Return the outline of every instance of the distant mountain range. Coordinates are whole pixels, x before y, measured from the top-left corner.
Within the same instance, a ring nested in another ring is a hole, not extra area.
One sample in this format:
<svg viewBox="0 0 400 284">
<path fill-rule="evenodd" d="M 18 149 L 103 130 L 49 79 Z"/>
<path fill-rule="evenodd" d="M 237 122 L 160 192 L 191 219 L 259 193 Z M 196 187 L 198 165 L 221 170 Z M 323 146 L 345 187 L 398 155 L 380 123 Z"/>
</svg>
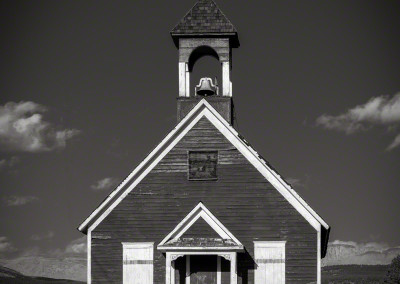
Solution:
<svg viewBox="0 0 400 284">
<path fill-rule="evenodd" d="M 80 282 L 72 280 L 54 279 L 42 277 L 36 277 L 26 276 L 17 271 L 1 266 L 0 267 L 0 283 L 13 284 L 68 284 L 82 284 L 85 282 Z"/>
<path fill-rule="evenodd" d="M 60 279 L 69 279 L 79 281 L 86 281 L 86 258 L 71 257 L 59 258 L 54 257 L 30 256 L 23 256 L 10 260 L 2 261 L 3 266 L 20 272 L 24 275 L 34 276 L 39 277 L 46 277 Z"/>
<path fill-rule="evenodd" d="M 389 247 L 386 245 L 379 243 L 373 243 L 373 242 L 362 244 L 351 242 L 336 241 L 329 243 L 326 257 L 322 261 L 322 266 L 343 265 L 386 265 L 390 264 L 393 258 L 400 254 L 400 247 Z"/>
</svg>

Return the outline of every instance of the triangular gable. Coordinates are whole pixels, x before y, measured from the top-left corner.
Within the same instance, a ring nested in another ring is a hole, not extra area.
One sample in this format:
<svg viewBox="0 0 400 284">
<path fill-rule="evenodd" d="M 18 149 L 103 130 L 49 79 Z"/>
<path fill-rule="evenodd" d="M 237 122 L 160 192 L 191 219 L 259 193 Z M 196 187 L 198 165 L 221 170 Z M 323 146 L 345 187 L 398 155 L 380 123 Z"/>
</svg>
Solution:
<svg viewBox="0 0 400 284">
<path fill-rule="evenodd" d="M 167 242 L 171 241 L 175 241 L 179 239 L 186 232 L 201 218 L 219 235 L 221 239 L 230 241 L 232 247 L 230 248 L 243 249 L 243 246 L 239 240 L 218 220 L 206 207 L 201 201 L 171 232 L 162 240 L 158 246 L 158 249 L 165 249 Z"/>
<path fill-rule="evenodd" d="M 221 237 L 203 218 L 199 218 L 187 231 L 182 234 L 181 238 L 205 238 L 203 237 L 210 238 L 219 238 Z"/>
<path fill-rule="evenodd" d="M 321 232 L 321 225 L 328 233 L 323 234 L 322 247 L 325 247 L 329 231 L 330 227 L 291 187 L 281 176 L 270 167 L 267 163 L 233 127 L 203 98 L 187 115 L 163 140 L 146 158 L 103 202 L 78 228 L 82 232 L 86 233 L 89 230 L 93 230 L 136 186 L 158 163 L 186 134 L 202 117 L 206 117 L 249 161 L 286 199 L 318 232 Z"/>
</svg>

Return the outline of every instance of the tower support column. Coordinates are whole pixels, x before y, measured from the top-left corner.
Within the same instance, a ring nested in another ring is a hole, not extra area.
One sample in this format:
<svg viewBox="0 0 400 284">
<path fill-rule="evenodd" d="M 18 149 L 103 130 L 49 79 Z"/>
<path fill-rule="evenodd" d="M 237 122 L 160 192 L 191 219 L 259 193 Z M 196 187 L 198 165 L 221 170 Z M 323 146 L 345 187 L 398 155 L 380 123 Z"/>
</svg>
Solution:
<svg viewBox="0 0 400 284">
<path fill-rule="evenodd" d="M 223 96 L 226 96 L 231 97 L 231 89 L 230 72 L 230 65 L 229 61 L 223 61 L 222 64 L 222 84 L 223 84 L 222 88 L 222 92 Z"/>
</svg>

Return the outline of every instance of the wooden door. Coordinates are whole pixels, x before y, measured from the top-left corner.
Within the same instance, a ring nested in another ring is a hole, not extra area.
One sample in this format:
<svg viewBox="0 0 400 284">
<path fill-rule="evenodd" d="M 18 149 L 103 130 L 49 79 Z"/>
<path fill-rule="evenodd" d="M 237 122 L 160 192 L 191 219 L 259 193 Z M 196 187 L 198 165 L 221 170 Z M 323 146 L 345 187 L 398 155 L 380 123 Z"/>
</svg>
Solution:
<svg viewBox="0 0 400 284">
<path fill-rule="evenodd" d="M 217 256 L 213 255 L 192 255 L 190 258 L 190 284 L 217 284 Z"/>
</svg>

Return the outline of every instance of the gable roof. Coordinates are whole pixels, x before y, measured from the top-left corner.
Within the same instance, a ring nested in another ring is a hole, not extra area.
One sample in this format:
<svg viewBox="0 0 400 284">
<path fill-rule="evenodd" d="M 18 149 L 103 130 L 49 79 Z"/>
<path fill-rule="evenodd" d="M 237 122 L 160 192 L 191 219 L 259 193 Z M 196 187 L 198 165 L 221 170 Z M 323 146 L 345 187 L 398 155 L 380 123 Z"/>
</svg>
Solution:
<svg viewBox="0 0 400 284">
<path fill-rule="evenodd" d="M 176 244 L 180 245 L 185 242 L 178 241 L 183 234 L 200 218 L 202 218 L 221 238 L 223 242 L 215 244 L 213 241 L 213 248 L 222 247 L 226 249 L 228 247 L 232 249 L 242 250 L 243 246 L 239 240 L 207 209 L 205 205 L 201 201 L 164 239 L 163 239 L 157 247 L 158 249 L 163 250 L 172 247 L 168 244 L 173 244 L 174 249 L 178 249 Z M 197 247 L 192 247 L 193 250 Z"/>
<path fill-rule="evenodd" d="M 226 17 L 213 0 L 198 0 L 195 4 L 179 22 L 171 31 L 171 34 L 173 38 L 184 36 L 197 36 L 202 35 L 215 36 L 215 35 L 232 37 L 238 47 L 239 43 L 236 29 L 227 17 Z"/>
<path fill-rule="evenodd" d="M 323 229 L 321 242 L 322 252 L 323 256 L 326 250 L 330 227 L 293 189 L 253 148 L 205 99 L 202 99 L 186 116 L 139 165 L 96 209 L 77 229 L 85 234 L 89 230 L 93 230 L 136 186 L 158 163 L 186 134 L 202 117 L 206 117 L 241 153 L 284 197 L 309 223 L 313 228 L 319 232 Z"/>
</svg>

